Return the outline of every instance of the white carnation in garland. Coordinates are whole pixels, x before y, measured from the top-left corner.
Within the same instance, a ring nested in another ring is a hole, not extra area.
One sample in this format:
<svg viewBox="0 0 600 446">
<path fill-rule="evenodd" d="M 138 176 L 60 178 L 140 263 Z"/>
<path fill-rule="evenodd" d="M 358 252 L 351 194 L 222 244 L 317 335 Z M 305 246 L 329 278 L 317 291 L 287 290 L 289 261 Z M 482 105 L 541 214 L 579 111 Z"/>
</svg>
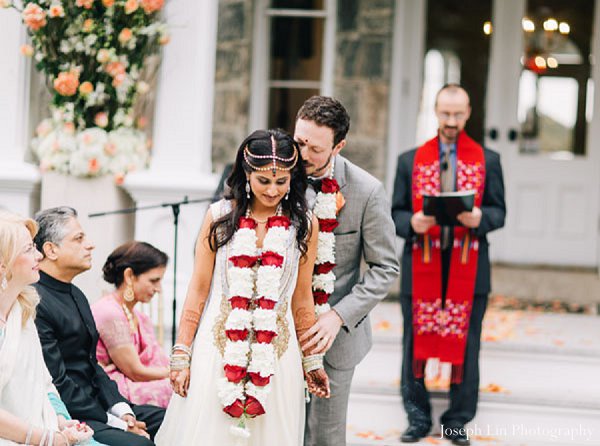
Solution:
<svg viewBox="0 0 600 446">
<path fill-rule="evenodd" d="M 238 308 L 234 308 L 230 313 L 225 323 L 225 330 L 239 330 L 250 329 L 251 327 L 253 316 L 251 312 Z"/>
<path fill-rule="evenodd" d="M 316 264 L 328 263 L 335 263 L 335 235 L 330 232 L 319 232 L 318 241 L 317 251 Z"/>
<path fill-rule="evenodd" d="M 263 243 L 263 252 L 272 251 L 281 255 L 285 253 L 289 235 L 289 231 L 284 227 L 277 226 L 270 228 L 265 236 Z"/>
<path fill-rule="evenodd" d="M 331 271 L 325 274 L 317 274 L 313 275 L 313 288 L 316 289 L 322 290 L 329 294 L 333 293 L 334 289 L 335 279 L 336 279 L 334 273 Z"/>
<path fill-rule="evenodd" d="M 255 397 L 266 410 L 266 403 L 268 395 L 271 389 L 271 385 L 263 386 L 257 386 L 253 384 L 250 380 L 246 385 L 246 394 Z"/>
<path fill-rule="evenodd" d="M 268 266 L 262 266 L 257 270 L 256 291 L 257 297 L 263 297 L 275 301 L 279 301 L 279 292 L 280 280 L 283 272 L 283 268 L 270 265 Z"/>
<path fill-rule="evenodd" d="M 252 313 L 253 322 L 256 330 L 271 331 L 277 333 L 277 315 L 275 311 L 258 308 Z"/>
<path fill-rule="evenodd" d="M 224 407 L 228 407 L 232 404 L 238 399 L 241 401 L 245 400 L 244 392 L 244 388 L 243 384 L 239 383 L 234 383 L 227 380 L 227 378 L 220 378 L 217 386 L 218 388 L 218 396 Z"/>
<path fill-rule="evenodd" d="M 254 281 L 255 271 L 251 268 L 243 268 L 231 266 L 228 268 L 229 282 L 229 296 L 239 296 L 249 298 L 253 297 L 254 287 L 253 283 Z"/>
<path fill-rule="evenodd" d="M 313 211 L 319 219 L 336 219 L 336 214 L 337 206 L 336 199 L 336 194 L 325 194 L 320 192 L 317 196 L 314 207 Z"/>
<path fill-rule="evenodd" d="M 241 228 L 236 231 L 233 239 L 231 247 L 231 256 L 248 255 L 252 256 L 256 256 L 258 252 L 256 245 L 257 241 L 257 238 L 255 230 L 247 228 Z"/>
<path fill-rule="evenodd" d="M 275 362 L 275 352 L 272 344 L 258 343 L 254 343 L 251 347 L 252 352 L 251 356 L 252 358 L 248 370 L 250 372 L 258 373 L 263 377 L 267 377 L 274 374 Z"/>
<path fill-rule="evenodd" d="M 224 356 L 224 363 L 228 364 L 242 367 L 246 367 L 248 363 L 248 354 L 250 350 L 249 343 L 246 341 L 227 341 L 226 343 L 223 358 Z"/>
</svg>

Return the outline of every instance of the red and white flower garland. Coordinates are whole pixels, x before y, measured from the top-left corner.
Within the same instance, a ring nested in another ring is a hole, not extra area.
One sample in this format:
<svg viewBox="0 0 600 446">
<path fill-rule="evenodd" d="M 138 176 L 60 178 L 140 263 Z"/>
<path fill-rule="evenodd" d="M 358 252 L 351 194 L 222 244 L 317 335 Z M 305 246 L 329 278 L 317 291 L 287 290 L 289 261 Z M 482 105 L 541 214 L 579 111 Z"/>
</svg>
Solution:
<svg viewBox="0 0 600 446">
<path fill-rule="evenodd" d="M 315 265 L 312 282 L 313 293 L 316 315 L 318 316 L 330 310 L 330 306 L 328 302 L 329 296 L 333 293 L 336 278 L 332 270 L 336 266 L 335 259 L 335 238 L 333 231 L 340 224 L 337 220 L 337 195 L 340 189 L 337 181 L 333 177 L 333 166 L 330 177 L 322 180 L 320 190 L 317 194 L 313 211 L 319 222 L 319 229 L 317 255 Z"/>
<path fill-rule="evenodd" d="M 263 243 L 262 253 L 257 249 L 256 221 L 249 217 L 241 217 L 232 241 L 228 272 L 230 285 L 228 299 L 231 306 L 231 311 L 225 323 L 226 343 L 223 358 L 225 377 L 220 381 L 218 394 L 225 412 L 231 416 L 240 419 L 240 423 L 232 429 L 239 437 L 247 437 L 249 434 L 245 427 L 245 419 L 264 414 L 267 396 L 270 391 L 270 381 L 274 374 L 276 354 L 272 341 L 278 333 L 275 307 L 278 301 L 286 249 L 289 236 L 290 219 L 284 216 L 277 215 L 267 220 L 267 231 Z"/>
</svg>

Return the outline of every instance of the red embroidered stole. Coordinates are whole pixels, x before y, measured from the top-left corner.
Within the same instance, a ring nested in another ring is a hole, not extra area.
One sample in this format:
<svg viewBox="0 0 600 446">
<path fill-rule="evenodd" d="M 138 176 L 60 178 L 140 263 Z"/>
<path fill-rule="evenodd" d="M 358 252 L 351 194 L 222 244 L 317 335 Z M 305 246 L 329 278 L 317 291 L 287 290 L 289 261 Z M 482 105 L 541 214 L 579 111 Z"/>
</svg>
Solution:
<svg viewBox="0 0 600 446">
<path fill-rule="evenodd" d="M 413 356 L 413 370 L 416 378 L 423 378 L 427 359 L 435 358 L 452 364 L 452 383 L 461 383 L 466 344 L 477 270 L 478 240 L 473 231 L 461 226 L 455 226 L 445 303 L 442 308 L 441 226 L 436 225 L 423 235 L 419 235 L 413 244 L 412 257 L 412 304 L 414 349 Z M 475 190 L 475 206 L 481 207 L 485 178 L 485 162 L 483 148 L 463 132 L 459 134 L 457 143 L 456 176 L 456 191 Z M 435 137 L 417 149 L 414 161 L 412 181 L 412 203 L 414 212 L 421 210 L 423 205 L 423 194 L 435 195 L 441 191 L 440 170 L 439 138 Z"/>
</svg>

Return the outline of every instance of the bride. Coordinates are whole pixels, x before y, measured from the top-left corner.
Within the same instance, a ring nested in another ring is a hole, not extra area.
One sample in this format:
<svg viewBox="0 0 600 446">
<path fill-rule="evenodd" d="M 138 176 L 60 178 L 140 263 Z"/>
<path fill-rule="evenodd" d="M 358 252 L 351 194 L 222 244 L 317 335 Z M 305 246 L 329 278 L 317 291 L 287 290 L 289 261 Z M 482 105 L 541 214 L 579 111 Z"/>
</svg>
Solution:
<svg viewBox="0 0 600 446">
<path fill-rule="evenodd" d="M 235 164 L 227 183 L 230 189 L 229 197 L 210 206 L 201 229 L 195 252 L 195 266 L 186 297 L 177 340 L 171 356 L 171 382 L 175 392 L 155 441 L 158 446 L 203 444 L 209 446 L 246 445 L 250 446 L 303 445 L 306 378 L 309 392 L 319 397 L 329 397 L 329 382 L 323 367 L 323 350 L 309 356 L 303 356 L 298 340 L 316 321 L 311 287 L 313 269 L 317 251 L 318 221 L 308 212 L 305 200 L 306 178 L 298 147 L 290 136 L 278 130 L 254 132 L 243 141 L 237 152 Z"/>
</svg>

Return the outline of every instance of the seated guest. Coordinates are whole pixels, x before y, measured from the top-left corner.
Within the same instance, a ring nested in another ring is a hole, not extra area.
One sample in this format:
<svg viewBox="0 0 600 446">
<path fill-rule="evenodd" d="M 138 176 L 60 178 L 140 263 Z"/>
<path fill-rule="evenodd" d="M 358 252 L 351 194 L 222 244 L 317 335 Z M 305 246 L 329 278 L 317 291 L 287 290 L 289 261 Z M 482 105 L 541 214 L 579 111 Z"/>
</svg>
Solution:
<svg viewBox="0 0 600 446">
<path fill-rule="evenodd" d="M 151 440 L 164 419 L 164 409 L 149 405 L 132 405 L 119 393 L 116 383 L 109 378 L 97 361 L 96 354 L 98 334 L 88 301 L 80 289 L 71 283 L 74 278 L 91 267 L 91 252 L 95 247 L 87 238 L 78 220 L 76 211 L 66 206 L 42 211 L 35 216 L 40 229 L 34 240 L 42 252 L 43 258 L 40 262 L 40 280 L 35 286 L 41 298 L 36 323 L 46 364 L 61 397 L 71 414 L 90 425 L 95 430 L 94 439 L 111 446 L 149 446 L 154 444 Z"/>
<path fill-rule="evenodd" d="M 31 240 L 38 228 L 35 222 L 4 211 L 0 211 L 0 445 L 29 444 L 59 446 L 69 446 L 88 440 L 94 434 L 91 429 L 75 420 L 67 420 L 68 414 L 58 396 L 43 359 L 40 343 L 34 322 L 35 310 L 39 300 L 37 293 L 30 285 L 39 279 L 39 261 L 42 257 Z M 54 405 L 60 410 L 55 410 Z"/>
<path fill-rule="evenodd" d="M 161 288 L 161 281 L 165 272 L 168 256 L 148 243 L 134 241 L 121 245 L 110 254 L 103 268 L 105 281 L 115 285 L 116 290 L 92 305 L 92 311 L 100 337 L 97 347 L 97 358 L 110 378 L 117 383 L 120 393 L 135 404 L 152 404 L 164 407 L 168 405 L 172 392 L 169 378 L 169 358 L 162 349 L 155 336 L 153 326 L 149 317 L 135 308 L 137 302 L 148 303 Z"/>
</svg>

